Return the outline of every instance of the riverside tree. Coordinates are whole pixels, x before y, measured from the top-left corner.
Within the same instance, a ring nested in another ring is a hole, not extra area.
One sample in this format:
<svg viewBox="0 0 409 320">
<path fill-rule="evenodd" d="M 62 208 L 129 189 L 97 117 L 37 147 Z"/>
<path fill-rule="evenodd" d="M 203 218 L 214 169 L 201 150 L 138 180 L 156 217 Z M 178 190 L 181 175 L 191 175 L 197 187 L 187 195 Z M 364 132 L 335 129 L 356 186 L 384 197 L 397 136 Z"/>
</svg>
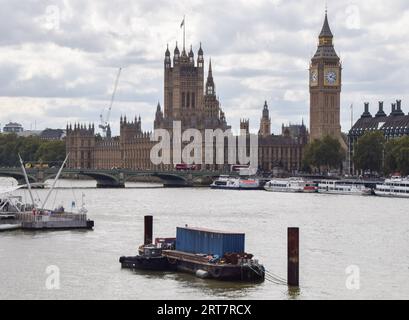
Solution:
<svg viewBox="0 0 409 320">
<path fill-rule="evenodd" d="M 354 147 L 354 154 L 353 158 L 354 164 L 356 169 L 365 171 L 376 172 L 381 172 L 383 164 L 383 154 L 384 150 L 385 140 L 384 136 L 382 132 L 376 131 L 378 132 L 369 132 L 364 135 L 360 138 L 358 140 Z"/>
<path fill-rule="evenodd" d="M 329 136 L 325 136 L 322 140 L 315 140 L 307 145 L 305 153 L 303 162 L 305 167 L 313 167 L 319 170 L 319 172 L 326 171 L 333 169 L 340 169 L 342 162 L 345 158 L 345 153 L 338 139 L 333 138 Z"/>
<path fill-rule="evenodd" d="M 409 136 L 405 136 L 398 139 L 393 139 L 388 141 L 385 146 L 385 174 L 391 174 L 395 172 L 399 172 L 403 175 L 409 175 Z"/>
<path fill-rule="evenodd" d="M 18 158 L 19 153 L 23 159 L 28 162 L 48 162 L 51 166 L 62 163 L 65 158 L 66 151 L 65 149 L 65 141 L 46 141 L 42 140 L 38 137 L 30 136 L 32 137 L 19 137 L 15 134 L 0 134 L 0 166 L 5 167 L 15 167 L 20 166 Z"/>
</svg>

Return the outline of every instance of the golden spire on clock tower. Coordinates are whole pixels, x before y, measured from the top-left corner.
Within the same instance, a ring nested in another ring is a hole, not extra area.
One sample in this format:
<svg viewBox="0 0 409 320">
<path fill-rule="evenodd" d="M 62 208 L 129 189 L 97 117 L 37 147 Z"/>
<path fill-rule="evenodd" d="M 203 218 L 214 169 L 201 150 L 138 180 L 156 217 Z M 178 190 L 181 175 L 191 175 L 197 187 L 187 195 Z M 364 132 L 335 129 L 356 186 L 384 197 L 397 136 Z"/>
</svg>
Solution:
<svg viewBox="0 0 409 320">
<path fill-rule="evenodd" d="M 332 59 L 340 61 L 339 60 L 339 58 L 334 48 L 333 41 L 334 36 L 333 36 L 328 20 L 328 14 L 326 10 L 325 15 L 325 17 L 323 26 L 321 31 L 319 35 L 319 42 L 317 50 L 313 58 L 313 61 L 319 59 Z"/>
<path fill-rule="evenodd" d="M 321 32 L 319 36 L 319 44 L 322 45 L 332 45 L 333 35 L 330 28 L 328 21 L 328 16 L 327 11 L 326 9 L 325 16 L 324 24 L 321 31 Z"/>
</svg>

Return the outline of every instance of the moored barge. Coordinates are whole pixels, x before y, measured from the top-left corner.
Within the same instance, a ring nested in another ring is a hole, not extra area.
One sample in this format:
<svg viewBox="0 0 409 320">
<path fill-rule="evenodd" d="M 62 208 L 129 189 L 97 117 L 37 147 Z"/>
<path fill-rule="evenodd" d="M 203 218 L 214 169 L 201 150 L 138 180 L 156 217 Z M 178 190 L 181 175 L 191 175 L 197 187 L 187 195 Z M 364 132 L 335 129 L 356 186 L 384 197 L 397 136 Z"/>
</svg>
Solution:
<svg viewBox="0 0 409 320">
<path fill-rule="evenodd" d="M 139 255 L 128 257 L 122 257 L 118 260 L 123 268 L 138 270 L 163 271 L 169 271 L 190 273 L 195 275 L 200 278 L 227 281 L 263 282 L 265 278 L 265 270 L 263 265 L 259 264 L 258 260 L 253 259 L 253 255 L 245 253 L 245 235 L 241 233 L 224 232 L 213 230 L 198 228 L 185 228 L 177 228 L 177 234 L 176 238 L 161 239 L 156 239 L 155 244 L 149 244 L 144 245 L 139 248 Z"/>
</svg>

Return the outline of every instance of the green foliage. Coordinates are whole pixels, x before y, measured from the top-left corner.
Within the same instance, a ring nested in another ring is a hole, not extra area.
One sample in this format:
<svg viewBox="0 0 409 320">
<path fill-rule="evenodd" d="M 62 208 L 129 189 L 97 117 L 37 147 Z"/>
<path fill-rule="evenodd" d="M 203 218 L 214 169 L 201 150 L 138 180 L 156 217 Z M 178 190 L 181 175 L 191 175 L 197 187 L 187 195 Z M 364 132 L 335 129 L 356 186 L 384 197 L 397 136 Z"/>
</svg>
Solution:
<svg viewBox="0 0 409 320">
<path fill-rule="evenodd" d="M 395 172 L 399 172 L 403 175 L 409 175 L 409 136 L 405 136 L 398 139 L 389 140 L 385 146 L 385 173 L 391 174 Z"/>
<path fill-rule="evenodd" d="M 359 139 L 354 148 L 354 155 L 353 159 L 356 169 L 361 170 L 373 172 L 374 171 L 381 172 L 382 168 L 383 159 L 383 155 L 385 140 L 384 136 L 382 132 L 377 131 L 375 132 L 369 132 L 364 135 Z"/>
<path fill-rule="evenodd" d="M 320 171 L 324 168 L 328 170 L 336 168 L 340 168 L 341 164 L 345 157 L 345 153 L 338 139 L 333 138 L 329 136 L 327 136 L 320 140 L 315 140 L 308 145 L 305 152 L 303 162 L 303 166 L 311 166 L 319 169 Z"/>
<path fill-rule="evenodd" d="M 47 141 L 43 143 L 42 143 L 37 150 L 36 154 L 35 154 L 37 161 L 48 163 L 52 166 L 62 162 L 64 161 L 66 154 L 66 150 L 65 143 L 61 141 Z"/>
<path fill-rule="evenodd" d="M 385 153 L 384 172 L 387 173 L 392 173 L 397 171 L 398 169 L 398 160 L 396 154 L 398 153 L 399 147 L 399 142 L 397 139 L 393 139 L 388 141 L 385 145 Z"/>
<path fill-rule="evenodd" d="M 44 141 L 37 137 L 19 137 L 14 134 L 0 134 L 0 166 L 5 167 L 12 167 L 19 166 L 18 153 L 27 162 L 40 162 L 49 163 L 50 166 L 56 165 L 60 163 L 64 160 L 66 152 L 65 147 L 65 141 Z"/>
<path fill-rule="evenodd" d="M 402 147 L 400 150 L 400 152 L 398 158 L 398 168 L 401 174 L 407 176 L 405 175 L 409 175 L 409 147 Z"/>
</svg>

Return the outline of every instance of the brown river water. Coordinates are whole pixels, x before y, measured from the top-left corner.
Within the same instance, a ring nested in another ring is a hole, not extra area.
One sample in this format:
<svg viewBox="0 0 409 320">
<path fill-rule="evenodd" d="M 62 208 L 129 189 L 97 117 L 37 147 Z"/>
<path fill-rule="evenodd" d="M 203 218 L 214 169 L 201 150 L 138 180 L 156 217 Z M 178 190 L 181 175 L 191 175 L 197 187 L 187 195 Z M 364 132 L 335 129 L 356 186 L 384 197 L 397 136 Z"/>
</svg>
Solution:
<svg viewBox="0 0 409 320">
<path fill-rule="evenodd" d="M 127 189 L 96 190 L 94 181 L 65 181 L 59 181 L 59 190 L 51 197 L 50 205 L 64 204 L 67 208 L 74 198 L 79 204 L 83 192 L 88 212 L 88 216 L 96 222 L 94 231 L 29 232 L 25 231 L 0 232 L 0 299 L 269 299 L 409 299 L 409 200 L 337 195 L 271 193 L 263 191 L 225 191 L 203 188 L 181 189 L 164 189 L 157 185 L 135 183 L 127 185 Z M 259 284 L 226 283 L 199 279 L 192 275 L 176 273 L 135 272 L 120 269 L 119 256 L 136 254 L 137 248 L 143 241 L 143 215 L 154 215 L 154 237 L 175 237 L 176 227 L 186 225 L 246 233 L 246 251 L 254 254 L 269 272 L 286 278 L 287 227 L 300 227 L 300 291 L 289 290 L 287 286 L 266 282 Z M 47 283 L 49 266 L 57 266 L 59 274 L 59 289 L 49 289 Z M 0 178 L 0 186 L 10 186 L 14 180 Z M 350 287 L 350 266 L 354 266 L 354 287 Z M 47 190 L 36 191 L 36 197 L 44 198 Z M 27 195 L 27 191 L 17 191 L 23 195 Z"/>
</svg>

